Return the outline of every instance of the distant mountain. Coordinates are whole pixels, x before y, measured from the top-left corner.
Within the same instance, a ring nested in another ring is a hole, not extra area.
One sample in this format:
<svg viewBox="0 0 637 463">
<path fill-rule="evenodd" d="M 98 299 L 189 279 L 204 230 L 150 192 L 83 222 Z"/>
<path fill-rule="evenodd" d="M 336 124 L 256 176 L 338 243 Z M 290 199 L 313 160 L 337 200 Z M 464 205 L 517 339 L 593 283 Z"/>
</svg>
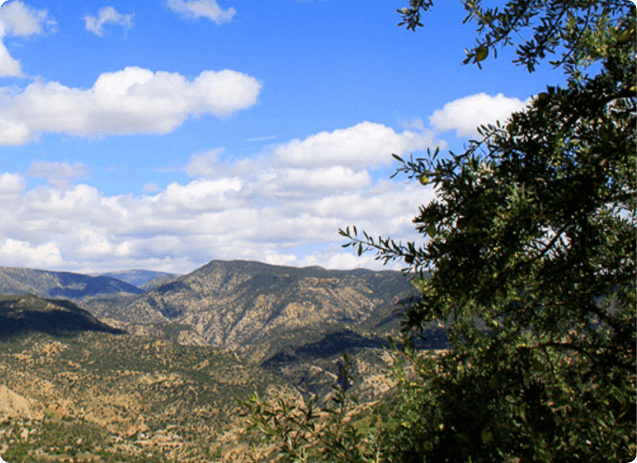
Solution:
<svg viewBox="0 0 637 463">
<path fill-rule="evenodd" d="M 188 343 L 205 344 L 234 350 L 254 361 L 260 362 L 290 347 L 295 347 L 330 339 L 327 335 L 349 330 L 367 338 L 375 345 L 399 325 L 393 311 L 414 292 L 406 276 L 394 271 L 373 271 L 360 269 L 351 271 L 329 270 L 318 267 L 299 268 L 278 266 L 246 261 L 213 261 L 191 273 L 177 278 L 138 296 L 116 303 L 101 304 L 97 300 L 85 307 L 98 317 L 139 332 L 160 335 L 172 334 L 177 341 Z"/>
<path fill-rule="evenodd" d="M 10 295 L 31 294 L 43 297 L 64 298 L 78 301 L 86 298 L 107 295 L 125 295 L 142 294 L 143 290 L 123 281 L 105 276 L 91 276 L 75 273 L 40 270 L 24 268 L 0 267 L 0 294 Z"/>
<path fill-rule="evenodd" d="M 144 290 L 147 290 L 160 284 L 177 277 L 178 275 L 170 273 L 155 271 L 134 269 L 136 270 L 129 270 L 115 271 L 102 274 L 104 276 L 114 278 L 125 282 L 135 286 Z"/>
</svg>

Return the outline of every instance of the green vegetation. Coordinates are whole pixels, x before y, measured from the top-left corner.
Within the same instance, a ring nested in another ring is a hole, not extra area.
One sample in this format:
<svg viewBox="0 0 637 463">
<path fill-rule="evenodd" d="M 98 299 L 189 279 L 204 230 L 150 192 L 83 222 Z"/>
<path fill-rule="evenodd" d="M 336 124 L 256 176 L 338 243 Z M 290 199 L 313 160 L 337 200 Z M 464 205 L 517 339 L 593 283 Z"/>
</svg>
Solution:
<svg viewBox="0 0 637 463">
<path fill-rule="evenodd" d="M 502 9 L 483 8 L 479 0 L 461 0 L 468 13 L 466 20 L 477 24 L 477 42 L 467 53 L 465 64 L 483 65 L 490 52 L 495 56 L 502 47 L 513 46 L 518 54 L 514 62 L 531 72 L 550 55 L 552 65 L 564 70 L 567 84 L 540 92 L 526 110 L 515 114 L 506 123 L 480 127 L 480 139 L 470 143 L 465 153 L 443 156 L 437 151 L 417 159 L 399 159 L 398 172 L 436 189 L 437 199 L 421 207 L 414 221 L 423 238 L 422 243 L 398 243 L 390 238 L 374 238 L 353 228 L 341 232 L 360 253 L 372 249 L 382 261 L 403 259 L 422 297 L 403 316 L 404 336 L 428 336 L 422 328 L 438 322 L 445 327 L 452 349 L 429 356 L 409 345 L 395 353 L 398 386 L 367 418 L 368 427 L 351 425 L 357 413 L 367 414 L 347 396 L 346 380 L 336 392 L 336 406 L 318 412 L 313 400 L 299 406 L 254 398 L 244 404 L 255 426 L 274 438 L 280 452 L 276 461 L 429 462 L 632 461 L 636 456 L 635 351 L 636 186 L 635 7 L 629 1 L 555 0 L 512 0 Z M 411 0 L 409 7 L 399 10 L 407 29 L 416 30 L 432 0 Z"/>
</svg>

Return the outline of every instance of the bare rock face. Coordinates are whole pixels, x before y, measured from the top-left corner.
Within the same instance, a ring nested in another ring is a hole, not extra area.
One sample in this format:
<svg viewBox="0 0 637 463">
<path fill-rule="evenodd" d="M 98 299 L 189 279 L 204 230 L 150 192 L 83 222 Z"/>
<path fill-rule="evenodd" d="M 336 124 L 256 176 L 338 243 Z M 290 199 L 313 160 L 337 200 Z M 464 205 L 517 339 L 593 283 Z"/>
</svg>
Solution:
<svg viewBox="0 0 637 463">
<path fill-rule="evenodd" d="M 201 268 L 118 305 L 85 307 L 99 317 L 133 332 L 150 332 L 160 326 L 172 325 L 183 340 L 231 349 L 256 361 L 260 361 L 274 354 L 284 345 L 306 344 L 326 333 L 364 326 L 365 334 L 373 337 L 382 333 L 382 324 L 392 318 L 392 313 L 399 302 L 411 295 L 411 287 L 407 279 L 399 272 L 376 272 L 365 270 L 344 271 L 326 270 L 318 267 L 302 268 L 274 266 L 256 262 L 234 261 L 230 262 L 214 261 Z"/>
</svg>

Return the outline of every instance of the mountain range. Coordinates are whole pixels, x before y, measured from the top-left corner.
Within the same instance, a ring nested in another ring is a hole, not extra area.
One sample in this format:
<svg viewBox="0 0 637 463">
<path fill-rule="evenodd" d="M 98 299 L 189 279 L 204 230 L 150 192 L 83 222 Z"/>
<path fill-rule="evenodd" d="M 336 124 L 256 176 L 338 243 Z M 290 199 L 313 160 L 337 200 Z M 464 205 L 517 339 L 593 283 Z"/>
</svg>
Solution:
<svg viewBox="0 0 637 463">
<path fill-rule="evenodd" d="M 208 390 L 210 373 L 202 376 L 197 366 L 222 356 L 226 365 L 218 381 L 237 385 L 248 370 L 261 379 L 246 388 L 232 388 L 240 398 L 252 391 L 273 391 L 269 386 L 279 384 L 277 391 L 289 398 L 315 394 L 322 404 L 330 400 L 331 388 L 338 376 L 343 353 L 353 353 L 353 392 L 365 401 L 374 400 L 394 384 L 387 374 L 387 337 L 397 335 L 400 320 L 397 312 L 415 293 L 407 277 L 398 271 L 328 270 L 318 267 L 296 268 L 246 261 L 213 261 L 190 273 L 182 276 L 135 270 L 93 276 L 64 272 L 0 267 L 0 293 L 13 295 L 0 297 L 0 369 L 13 372 L 0 379 L 0 403 L 4 394 L 39 414 L 35 424 L 22 416 L 21 426 L 39 443 L 48 440 L 46 402 L 64 403 L 69 412 L 54 425 L 80 430 L 78 439 L 88 439 L 86 430 L 96 425 L 112 449 L 123 438 L 127 443 L 118 461 L 162 461 L 157 451 L 144 460 L 138 449 L 145 449 L 148 432 L 135 428 L 133 416 L 139 411 L 145 423 L 151 422 L 158 411 L 158 397 L 172 397 L 166 406 L 170 409 L 159 424 L 147 425 L 159 441 L 173 434 L 198 444 L 194 447 L 175 438 L 173 456 L 177 461 L 243 461 L 241 456 L 229 457 L 244 428 L 236 423 L 226 428 L 218 421 L 214 439 L 231 436 L 235 444 L 215 445 L 216 460 L 200 444 L 206 437 L 183 424 L 191 407 L 198 408 L 180 393 L 179 384 Z M 166 395 L 159 386 L 147 390 L 145 398 L 123 384 L 127 374 L 142 382 L 143 371 L 159 371 L 175 380 L 174 391 Z M 95 381 L 109 384 L 108 375 L 122 380 L 115 387 L 130 399 L 117 413 L 98 408 L 99 398 L 113 396 Z M 50 345 L 62 346 L 66 356 L 42 370 L 38 352 Z M 72 371 L 75 385 L 85 391 L 82 399 L 65 396 L 74 392 L 63 380 Z M 225 399 L 216 398 L 214 408 L 230 411 L 231 392 L 223 392 Z M 35 461 L 34 445 L 21 448 L 23 461 Z M 49 385 L 47 394 L 41 394 L 29 384 L 42 380 Z M 431 348 L 444 348 L 444 336 L 430 336 Z M 0 425 L 0 452 L 15 436 L 2 432 Z M 93 367 L 102 356 L 112 358 L 111 367 Z M 111 422 L 119 412 L 127 425 L 119 428 Z M 17 357 L 2 356 L 1 351 L 14 352 L 18 345 L 24 346 Z M 162 347 L 155 356 L 148 356 L 145 351 L 155 344 Z M 20 374 L 13 373 L 18 357 L 24 360 Z M 183 355 L 175 352 L 188 352 L 198 360 L 188 363 Z M 55 450 L 67 455 L 68 442 Z M 41 461 L 50 461 L 51 451 L 39 450 L 47 455 Z M 87 415 L 89 402 L 94 411 Z"/>
</svg>

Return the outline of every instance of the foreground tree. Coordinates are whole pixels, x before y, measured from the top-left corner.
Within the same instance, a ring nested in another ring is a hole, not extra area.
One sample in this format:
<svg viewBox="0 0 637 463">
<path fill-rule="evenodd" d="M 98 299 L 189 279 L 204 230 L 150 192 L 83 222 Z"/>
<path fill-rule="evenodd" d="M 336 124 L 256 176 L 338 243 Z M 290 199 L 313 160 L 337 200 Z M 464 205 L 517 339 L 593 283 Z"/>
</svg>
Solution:
<svg viewBox="0 0 637 463">
<path fill-rule="evenodd" d="M 463 0 L 468 20 L 477 22 L 478 39 L 464 62 L 481 65 L 489 55 L 507 46 L 516 46 L 516 62 L 531 72 L 549 55 L 552 65 L 564 69 L 567 85 L 549 88 L 535 97 L 529 107 L 504 123 L 479 128 L 481 139 L 470 143 L 465 153 L 443 156 L 437 151 L 417 159 L 399 159 L 399 172 L 436 189 L 437 199 L 421 208 L 413 221 L 424 238 L 422 243 L 398 243 L 389 238 L 374 238 L 353 228 L 340 231 L 360 253 L 372 249 L 383 262 L 402 258 L 422 297 L 406 311 L 402 328 L 406 336 L 427 336 L 426 326 L 436 322 L 443 324 L 453 348 L 439 355 L 424 355 L 407 347 L 402 354 L 412 368 L 383 410 L 383 422 L 368 453 L 356 453 L 356 461 L 429 462 L 490 461 L 631 461 L 636 457 L 635 350 L 636 188 L 635 7 L 628 1 L 555 0 L 511 0 L 502 10 L 483 8 L 479 0 Z M 431 0 L 411 0 L 410 6 L 399 11 L 408 30 L 421 26 L 421 14 L 433 5 Z M 327 460 L 326 445 L 315 439 L 311 461 Z M 526 33 L 530 39 L 515 42 Z"/>
</svg>

